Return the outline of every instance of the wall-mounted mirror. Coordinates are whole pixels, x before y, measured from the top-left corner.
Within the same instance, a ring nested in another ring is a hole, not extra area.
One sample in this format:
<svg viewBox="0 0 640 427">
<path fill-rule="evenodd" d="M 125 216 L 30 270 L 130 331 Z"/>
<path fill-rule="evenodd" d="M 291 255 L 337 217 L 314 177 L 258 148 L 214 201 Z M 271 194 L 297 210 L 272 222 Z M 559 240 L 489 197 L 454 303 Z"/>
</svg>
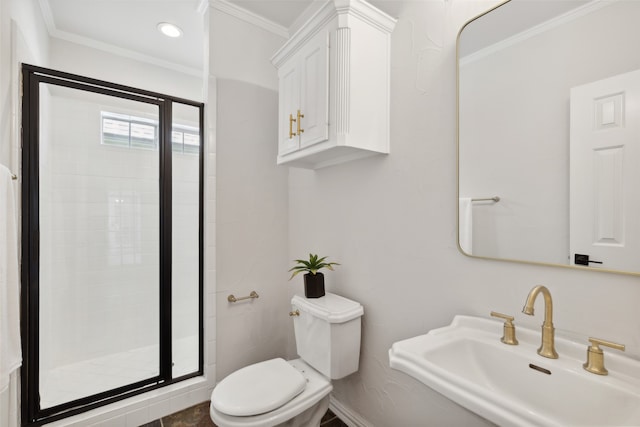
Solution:
<svg viewBox="0 0 640 427">
<path fill-rule="evenodd" d="M 640 274 L 640 49 L 640 1 L 634 0 L 510 0 L 471 21 L 461 31 L 458 42 L 458 82 L 459 244 L 464 253 L 474 256 Z"/>
</svg>

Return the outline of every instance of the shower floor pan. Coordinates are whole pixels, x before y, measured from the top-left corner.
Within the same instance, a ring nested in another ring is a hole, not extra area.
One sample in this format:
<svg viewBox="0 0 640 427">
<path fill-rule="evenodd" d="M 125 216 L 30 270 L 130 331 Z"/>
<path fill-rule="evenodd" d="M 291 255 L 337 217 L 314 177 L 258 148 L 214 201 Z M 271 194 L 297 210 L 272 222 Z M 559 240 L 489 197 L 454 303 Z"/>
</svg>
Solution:
<svg viewBox="0 0 640 427">
<path fill-rule="evenodd" d="M 47 370 L 42 369 L 40 373 L 40 383 L 41 409 L 48 408 L 148 378 L 158 374 L 158 346 L 154 345 L 85 360 Z M 175 340 L 173 351 L 174 360 L 173 377 L 178 377 L 198 370 L 198 341 L 196 337 Z"/>
</svg>

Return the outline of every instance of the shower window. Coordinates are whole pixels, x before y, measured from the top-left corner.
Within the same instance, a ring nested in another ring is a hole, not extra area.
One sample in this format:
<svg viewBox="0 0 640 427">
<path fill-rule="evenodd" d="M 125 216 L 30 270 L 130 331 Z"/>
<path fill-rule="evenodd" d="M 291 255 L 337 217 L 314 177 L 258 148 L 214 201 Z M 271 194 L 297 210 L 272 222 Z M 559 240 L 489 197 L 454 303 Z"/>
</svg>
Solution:
<svg viewBox="0 0 640 427">
<path fill-rule="evenodd" d="M 203 104 L 38 67 L 23 65 L 23 273 L 23 332 L 24 352 L 22 396 L 24 425 L 40 425 L 201 374 L 203 370 L 202 299 L 202 154 Z M 175 143 L 175 132 L 181 133 L 180 145 Z"/>
<path fill-rule="evenodd" d="M 101 134 L 101 140 L 102 144 L 127 148 L 158 149 L 158 121 L 152 119 L 102 111 L 101 116 L 102 129 Z M 200 134 L 198 126 L 174 123 L 172 127 L 171 137 L 173 153 L 181 153 L 199 155 L 200 151 Z"/>
<path fill-rule="evenodd" d="M 174 124 L 172 132 L 172 138 L 173 152 L 176 153 L 195 154 L 199 154 L 200 138 L 198 128 L 184 125 Z"/>
<path fill-rule="evenodd" d="M 130 148 L 136 148 L 158 150 L 158 120 L 113 113 L 101 111 L 102 133 L 102 144 Z"/>
</svg>

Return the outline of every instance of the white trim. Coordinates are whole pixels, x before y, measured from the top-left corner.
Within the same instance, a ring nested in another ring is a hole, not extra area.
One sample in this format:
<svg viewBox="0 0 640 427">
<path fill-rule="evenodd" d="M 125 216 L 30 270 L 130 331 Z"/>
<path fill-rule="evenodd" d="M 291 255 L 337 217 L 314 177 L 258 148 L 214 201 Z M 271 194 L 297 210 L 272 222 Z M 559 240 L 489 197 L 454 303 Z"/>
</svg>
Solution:
<svg viewBox="0 0 640 427">
<path fill-rule="evenodd" d="M 200 77 L 202 76 L 203 70 L 196 68 L 188 67 L 169 61 L 164 60 L 148 55 L 92 39 L 63 31 L 55 29 L 49 34 L 53 37 L 73 43 L 86 46 L 92 48 L 138 61 L 147 63 L 176 71 L 189 75 Z"/>
<path fill-rule="evenodd" d="M 47 29 L 50 34 L 56 29 L 50 5 L 49 0 L 39 0 L 39 3 L 43 19 L 45 22 Z"/>
<path fill-rule="evenodd" d="M 50 37 L 59 39 L 124 57 L 158 66 L 193 76 L 201 77 L 203 73 L 203 69 L 189 67 L 169 61 L 164 60 L 135 51 L 123 48 L 82 36 L 57 29 L 50 6 L 50 0 L 39 0 L 41 11 Z"/>
<path fill-rule="evenodd" d="M 125 426 L 127 416 L 135 414 L 137 418 L 145 418 L 147 424 L 161 417 L 166 416 L 206 401 L 210 398 L 212 383 L 201 376 L 193 378 L 121 400 L 83 413 L 52 422 L 46 427 L 81 427 L 107 424 Z"/>
<path fill-rule="evenodd" d="M 367 23 L 383 32 L 390 33 L 394 30 L 397 20 L 366 1 L 360 0 L 333 0 L 338 14 L 346 14 L 351 13 Z"/>
<path fill-rule="evenodd" d="M 259 27 L 274 34 L 285 38 L 289 38 L 289 32 L 287 28 L 281 25 L 267 19 L 237 5 L 233 4 L 226 0 L 209 0 L 209 7 L 220 11 L 246 22 Z"/>
<path fill-rule="evenodd" d="M 584 5 L 546 21 L 542 23 L 479 50 L 460 59 L 460 65 L 463 66 L 481 59 L 485 57 L 496 53 L 535 36 L 550 30 L 562 24 L 572 21 L 597 10 L 615 3 L 611 0 L 595 0 Z"/>
<path fill-rule="evenodd" d="M 204 13 L 208 10 L 209 6 L 209 0 L 200 0 L 196 9 L 197 13 L 204 15 Z"/>
<path fill-rule="evenodd" d="M 272 64 L 278 68 L 302 46 L 316 34 L 318 33 L 321 28 L 337 15 L 337 13 L 331 1 L 326 3 L 312 15 L 300 29 L 293 34 L 287 41 L 271 58 Z"/>
<path fill-rule="evenodd" d="M 335 0 L 327 2 L 308 19 L 271 58 L 271 61 L 274 66 L 279 67 L 305 44 L 309 40 L 319 32 L 328 22 L 337 17 L 350 15 L 356 17 L 383 32 L 390 34 L 395 27 L 397 20 L 384 12 L 365 1 L 355 0 Z M 340 22 L 337 26 L 341 27 Z"/>
<path fill-rule="evenodd" d="M 346 424 L 350 427 L 374 427 L 371 423 L 366 420 L 359 414 L 355 412 L 351 409 L 341 403 L 331 393 L 330 400 L 329 409 L 336 415 Z"/>
</svg>

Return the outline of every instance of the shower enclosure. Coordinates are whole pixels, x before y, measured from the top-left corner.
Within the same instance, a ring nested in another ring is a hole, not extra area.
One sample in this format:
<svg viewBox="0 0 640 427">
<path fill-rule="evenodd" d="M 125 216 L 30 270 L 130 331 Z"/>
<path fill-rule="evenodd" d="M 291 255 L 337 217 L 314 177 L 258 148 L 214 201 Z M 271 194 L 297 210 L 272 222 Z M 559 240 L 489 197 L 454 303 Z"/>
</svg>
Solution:
<svg viewBox="0 0 640 427">
<path fill-rule="evenodd" d="M 48 69 L 23 65 L 23 114 L 22 271 L 24 363 L 22 373 L 23 422 L 28 425 L 40 425 L 203 373 L 202 252 L 203 104 Z"/>
</svg>

